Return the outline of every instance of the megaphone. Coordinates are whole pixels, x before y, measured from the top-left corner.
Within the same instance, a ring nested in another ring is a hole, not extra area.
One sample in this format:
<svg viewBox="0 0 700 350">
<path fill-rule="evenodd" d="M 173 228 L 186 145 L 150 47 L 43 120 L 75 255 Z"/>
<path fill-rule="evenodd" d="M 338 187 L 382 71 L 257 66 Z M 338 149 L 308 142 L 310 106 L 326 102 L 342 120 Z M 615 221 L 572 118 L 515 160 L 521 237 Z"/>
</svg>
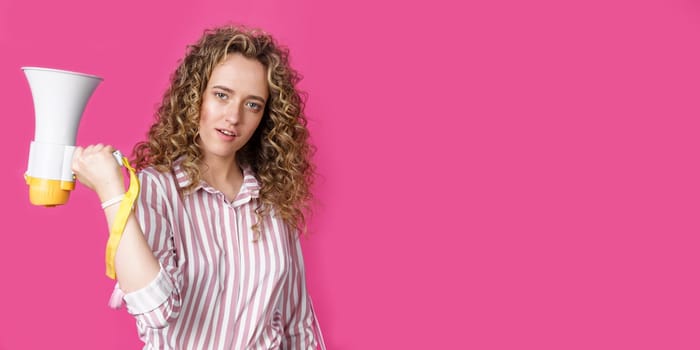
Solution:
<svg viewBox="0 0 700 350">
<path fill-rule="evenodd" d="M 76 136 L 81 117 L 89 99 L 103 78 L 97 76 L 61 70 L 35 67 L 22 67 L 29 84 L 33 99 L 35 115 L 35 136 L 30 145 L 28 168 L 24 177 L 29 187 L 30 202 L 35 205 L 50 207 L 65 204 L 68 200 L 70 192 L 75 188 L 75 180 L 71 168 L 72 159 L 75 148 Z"/>
</svg>

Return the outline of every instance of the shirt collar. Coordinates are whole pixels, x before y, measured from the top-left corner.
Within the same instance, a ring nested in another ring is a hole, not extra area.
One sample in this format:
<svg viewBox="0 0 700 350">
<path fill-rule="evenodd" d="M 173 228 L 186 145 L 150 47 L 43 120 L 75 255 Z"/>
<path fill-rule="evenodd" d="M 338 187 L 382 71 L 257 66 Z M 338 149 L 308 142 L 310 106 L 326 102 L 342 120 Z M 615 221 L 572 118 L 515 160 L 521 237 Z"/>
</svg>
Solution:
<svg viewBox="0 0 700 350">
<path fill-rule="evenodd" d="M 234 200 L 234 204 L 237 204 L 241 202 L 246 202 L 252 198 L 258 198 L 259 196 L 260 185 L 253 172 L 250 166 L 243 166 L 242 168 L 244 177 L 242 185 L 237 196 Z M 180 160 L 174 163 L 173 168 L 173 172 L 179 187 L 183 188 L 189 185 L 191 180 L 190 178 L 181 166 L 182 161 Z M 220 191 L 214 188 L 204 181 L 200 180 L 199 184 L 193 188 L 193 192 L 196 192 L 200 190 L 204 190 L 210 193 L 220 193 Z"/>
</svg>

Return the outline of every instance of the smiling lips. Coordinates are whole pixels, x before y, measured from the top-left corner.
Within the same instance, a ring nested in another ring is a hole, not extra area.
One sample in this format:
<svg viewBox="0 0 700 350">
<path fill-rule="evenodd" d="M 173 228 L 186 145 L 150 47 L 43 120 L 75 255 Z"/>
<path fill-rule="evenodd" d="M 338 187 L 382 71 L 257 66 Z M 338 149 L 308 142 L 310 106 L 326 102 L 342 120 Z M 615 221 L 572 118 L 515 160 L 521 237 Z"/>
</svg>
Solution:
<svg viewBox="0 0 700 350">
<path fill-rule="evenodd" d="M 216 129 L 219 133 L 224 135 L 228 137 L 236 137 L 238 136 L 236 132 L 234 131 L 223 129 Z"/>
</svg>

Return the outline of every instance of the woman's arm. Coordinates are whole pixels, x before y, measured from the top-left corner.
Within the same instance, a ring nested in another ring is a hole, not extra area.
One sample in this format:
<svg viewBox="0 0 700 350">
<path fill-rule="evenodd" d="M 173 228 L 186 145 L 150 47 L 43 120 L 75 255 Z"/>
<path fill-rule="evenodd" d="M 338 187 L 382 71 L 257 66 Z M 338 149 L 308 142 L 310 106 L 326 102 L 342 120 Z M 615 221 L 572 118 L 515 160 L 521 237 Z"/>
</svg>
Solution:
<svg viewBox="0 0 700 350">
<path fill-rule="evenodd" d="M 159 264 L 152 252 L 137 221 L 132 211 L 129 216 L 115 256 L 115 268 L 118 281 L 122 290 L 127 293 L 144 288 L 154 280 L 160 270 Z M 111 229 L 119 207 L 116 205 L 105 209 L 105 213 L 108 223 L 108 227 Z"/>
<path fill-rule="evenodd" d="M 140 289 L 146 286 L 155 279 L 160 269 L 159 263 L 154 256 L 145 238 L 141 229 L 132 212 L 129 217 L 116 253 L 115 266 L 120 287 L 126 293 Z M 101 202 L 108 200 L 125 193 L 122 170 L 111 153 L 115 151 L 114 147 L 97 144 L 83 149 L 79 146 L 74 153 L 72 168 L 78 180 L 86 186 L 94 190 L 98 196 Z M 105 214 L 110 230 L 114 222 L 119 206 L 114 205 L 105 209 Z"/>
<path fill-rule="evenodd" d="M 170 320 L 179 314 L 181 303 L 180 294 L 181 276 L 179 271 L 172 233 L 166 208 L 166 199 L 162 187 L 156 179 L 141 172 L 138 177 L 142 187 L 136 202 L 136 210 L 130 214 L 116 253 L 115 266 L 118 283 L 110 303 L 114 307 L 120 305 L 122 299 L 126 302 L 129 313 L 135 316 L 137 321 L 150 328 L 161 328 L 167 326 Z M 73 169 L 79 181 L 96 192 L 103 202 L 124 193 L 122 172 L 112 155 L 114 148 L 107 146 L 95 145 L 84 149 L 78 148 L 74 156 Z M 119 207 L 115 205 L 104 210 L 110 229 Z"/>
</svg>

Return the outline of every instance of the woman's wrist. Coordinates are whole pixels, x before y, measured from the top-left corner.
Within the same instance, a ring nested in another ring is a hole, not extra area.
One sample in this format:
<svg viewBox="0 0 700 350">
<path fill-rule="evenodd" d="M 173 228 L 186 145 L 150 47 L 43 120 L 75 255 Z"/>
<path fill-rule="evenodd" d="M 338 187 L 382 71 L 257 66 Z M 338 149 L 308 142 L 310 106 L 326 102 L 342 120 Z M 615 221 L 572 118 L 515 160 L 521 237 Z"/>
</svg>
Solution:
<svg viewBox="0 0 700 350">
<path fill-rule="evenodd" d="M 105 209 L 109 207 L 119 203 L 124 199 L 125 195 L 123 194 L 122 194 L 102 202 L 101 205 L 102 209 Z"/>
<path fill-rule="evenodd" d="M 97 193 L 100 200 L 102 202 L 108 201 L 118 196 L 123 195 L 124 195 L 126 191 L 123 187 L 115 186 L 110 186 L 110 188 L 106 188 L 99 191 Z"/>
<path fill-rule="evenodd" d="M 102 177 L 102 181 L 95 184 L 95 190 L 101 202 L 103 202 L 111 199 L 126 192 L 124 181 L 122 176 L 120 172 L 116 172 L 115 174 L 109 174 L 109 176 Z"/>
</svg>

